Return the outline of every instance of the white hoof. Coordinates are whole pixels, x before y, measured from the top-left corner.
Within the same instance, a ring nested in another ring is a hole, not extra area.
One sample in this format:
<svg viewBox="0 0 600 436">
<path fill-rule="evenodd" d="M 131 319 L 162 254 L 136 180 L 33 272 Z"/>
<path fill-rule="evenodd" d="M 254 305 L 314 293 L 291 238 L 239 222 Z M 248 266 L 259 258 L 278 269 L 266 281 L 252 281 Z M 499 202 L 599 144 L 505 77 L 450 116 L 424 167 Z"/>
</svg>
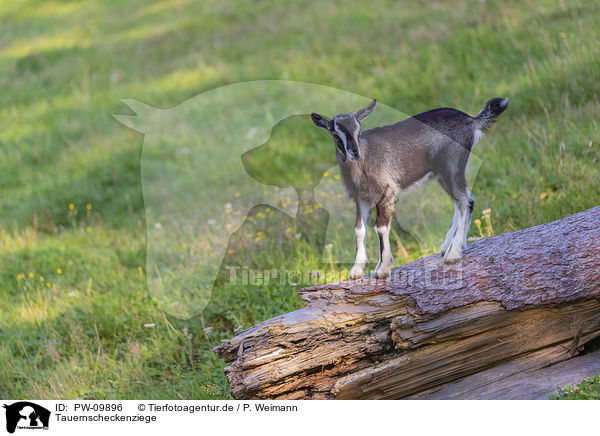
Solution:
<svg viewBox="0 0 600 436">
<path fill-rule="evenodd" d="M 349 279 L 352 280 L 356 280 L 362 278 L 363 274 L 363 268 L 355 265 L 356 266 L 353 266 L 349 274 Z"/>
<path fill-rule="evenodd" d="M 449 245 L 444 242 L 440 247 L 440 253 L 442 257 L 444 257 Z"/>
<path fill-rule="evenodd" d="M 445 253 L 444 258 L 444 262 L 447 264 L 454 264 L 460 261 L 461 257 L 461 252 L 460 250 L 456 250 L 452 248 L 447 252 Z"/>
<path fill-rule="evenodd" d="M 378 266 L 375 271 L 374 274 L 374 278 L 377 279 L 384 279 L 388 278 L 390 274 L 390 270 L 391 270 L 389 266 L 388 267 Z"/>
</svg>

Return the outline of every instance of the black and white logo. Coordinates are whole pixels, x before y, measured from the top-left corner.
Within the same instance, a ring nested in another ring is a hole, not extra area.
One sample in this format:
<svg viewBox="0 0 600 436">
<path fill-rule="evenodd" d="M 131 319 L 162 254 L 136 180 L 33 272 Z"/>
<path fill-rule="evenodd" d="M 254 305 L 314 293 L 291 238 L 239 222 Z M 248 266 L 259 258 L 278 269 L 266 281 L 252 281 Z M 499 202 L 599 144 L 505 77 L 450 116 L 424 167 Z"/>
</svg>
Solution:
<svg viewBox="0 0 600 436">
<path fill-rule="evenodd" d="M 6 410 L 6 429 L 10 434 L 14 433 L 16 429 L 48 429 L 50 416 L 51 412 L 43 407 L 31 402 L 22 401 L 7 405 L 2 405 Z"/>
</svg>

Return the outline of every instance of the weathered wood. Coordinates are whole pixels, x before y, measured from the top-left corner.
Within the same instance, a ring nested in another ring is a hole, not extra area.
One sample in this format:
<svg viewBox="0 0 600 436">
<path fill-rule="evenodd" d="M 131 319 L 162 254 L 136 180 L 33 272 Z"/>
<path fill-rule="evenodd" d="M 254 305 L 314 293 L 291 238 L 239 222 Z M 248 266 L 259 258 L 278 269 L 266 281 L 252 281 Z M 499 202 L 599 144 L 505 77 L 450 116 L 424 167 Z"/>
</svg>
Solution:
<svg viewBox="0 0 600 436">
<path fill-rule="evenodd" d="M 600 350 L 595 352 L 567 360 L 561 360 L 563 347 L 559 346 L 542 350 L 531 355 L 516 359 L 470 376 L 454 383 L 408 397 L 406 399 L 425 399 L 430 400 L 453 399 L 519 399 L 538 400 L 549 399 L 550 395 L 558 394 L 558 387 L 573 386 L 582 380 L 600 374 Z M 559 359 L 559 363 L 552 363 Z"/>
<path fill-rule="evenodd" d="M 446 266 L 439 255 L 430 256 L 394 269 L 388 281 L 367 279 L 334 283 L 304 289 L 300 292 L 307 305 L 302 309 L 273 318 L 244 331 L 215 349 L 220 357 L 232 363 L 226 369 L 233 397 L 238 398 L 403 398 L 443 394 L 445 386 L 512 362 L 511 368 L 538 368 L 571 358 L 585 342 L 600 333 L 600 206 L 554 222 L 468 244 L 460 264 Z"/>
</svg>

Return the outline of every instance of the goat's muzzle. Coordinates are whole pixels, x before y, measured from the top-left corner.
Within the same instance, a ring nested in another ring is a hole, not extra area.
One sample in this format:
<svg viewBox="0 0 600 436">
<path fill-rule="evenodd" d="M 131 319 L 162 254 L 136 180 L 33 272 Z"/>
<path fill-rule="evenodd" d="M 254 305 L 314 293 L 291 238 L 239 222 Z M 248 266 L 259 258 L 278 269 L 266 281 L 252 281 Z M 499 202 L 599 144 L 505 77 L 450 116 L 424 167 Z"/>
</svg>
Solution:
<svg viewBox="0 0 600 436">
<path fill-rule="evenodd" d="M 353 162 L 360 160 L 362 156 L 358 145 L 357 142 L 353 141 L 349 141 L 349 142 L 346 146 L 346 155 L 349 160 Z"/>
<path fill-rule="evenodd" d="M 350 161 L 355 162 L 360 160 L 362 156 L 359 150 L 354 151 L 356 152 L 352 152 L 348 151 L 346 155 L 347 155 L 347 157 Z"/>
</svg>

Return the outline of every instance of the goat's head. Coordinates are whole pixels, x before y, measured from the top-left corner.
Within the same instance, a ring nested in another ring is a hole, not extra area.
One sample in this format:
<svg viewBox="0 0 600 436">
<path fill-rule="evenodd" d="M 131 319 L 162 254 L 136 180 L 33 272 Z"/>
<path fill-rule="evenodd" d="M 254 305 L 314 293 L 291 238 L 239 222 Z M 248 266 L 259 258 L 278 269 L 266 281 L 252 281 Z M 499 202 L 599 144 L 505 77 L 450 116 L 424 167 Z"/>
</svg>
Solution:
<svg viewBox="0 0 600 436">
<path fill-rule="evenodd" d="M 353 162 L 360 160 L 362 156 L 359 144 L 359 139 L 361 131 L 361 121 L 373 112 L 376 106 L 376 100 L 373 100 L 369 105 L 354 113 L 343 113 L 335 115 L 332 119 L 328 119 L 316 113 L 311 113 L 311 119 L 316 126 L 323 128 L 329 132 L 333 137 L 338 157 L 344 162 L 347 158 Z"/>
</svg>

